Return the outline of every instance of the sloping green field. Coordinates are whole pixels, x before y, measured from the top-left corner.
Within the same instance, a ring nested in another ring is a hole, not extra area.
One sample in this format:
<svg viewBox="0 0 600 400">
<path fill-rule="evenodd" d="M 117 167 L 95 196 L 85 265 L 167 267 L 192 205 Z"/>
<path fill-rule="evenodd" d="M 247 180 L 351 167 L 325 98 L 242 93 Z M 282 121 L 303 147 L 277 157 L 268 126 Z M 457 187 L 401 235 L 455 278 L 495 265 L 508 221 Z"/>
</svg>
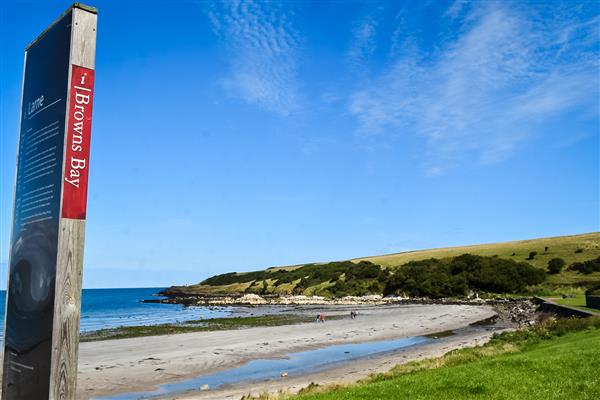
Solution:
<svg viewBox="0 0 600 400">
<path fill-rule="evenodd" d="M 516 261 L 526 261 L 534 266 L 545 268 L 549 260 L 553 258 L 563 258 L 567 263 L 580 262 L 600 256 L 600 232 L 585 234 L 496 243 L 423 250 L 412 251 L 386 255 L 358 258 L 353 261 L 367 260 L 385 267 L 391 267 L 401 265 L 411 261 L 415 261 L 430 258 L 443 258 L 456 256 L 467 253 L 484 256 L 492 256 L 497 255 L 498 257 L 512 259 Z M 532 250 L 538 253 L 533 260 L 526 260 Z"/>
</svg>

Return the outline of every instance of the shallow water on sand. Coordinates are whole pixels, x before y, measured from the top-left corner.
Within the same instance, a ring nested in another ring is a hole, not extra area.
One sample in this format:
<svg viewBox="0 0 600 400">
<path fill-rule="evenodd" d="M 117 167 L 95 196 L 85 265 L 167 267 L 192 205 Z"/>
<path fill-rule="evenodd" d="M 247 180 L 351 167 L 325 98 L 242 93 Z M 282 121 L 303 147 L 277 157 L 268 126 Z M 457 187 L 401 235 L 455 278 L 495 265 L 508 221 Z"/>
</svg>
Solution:
<svg viewBox="0 0 600 400">
<path fill-rule="evenodd" d="M 160 385 L 158 389 L 153 391 L 129 393 L 113 396 L 96 398 L 98 400 L 132 400 L 145 399 L 202 389 L 200 388 L 216 389 L 224 385 L 248 382 L 278 379 L 284 373 L 291 377 L 325 370 L 339 363 L 368 357 L 430 342 L 435 339 L 421 336 L 392 340 L 352 344 L 334 345 L 314 350 L 292 353 L 285 358 L 277 359 L 260 359 L 251 361 L 239 367 L 178 382 Z"/>
</svg>

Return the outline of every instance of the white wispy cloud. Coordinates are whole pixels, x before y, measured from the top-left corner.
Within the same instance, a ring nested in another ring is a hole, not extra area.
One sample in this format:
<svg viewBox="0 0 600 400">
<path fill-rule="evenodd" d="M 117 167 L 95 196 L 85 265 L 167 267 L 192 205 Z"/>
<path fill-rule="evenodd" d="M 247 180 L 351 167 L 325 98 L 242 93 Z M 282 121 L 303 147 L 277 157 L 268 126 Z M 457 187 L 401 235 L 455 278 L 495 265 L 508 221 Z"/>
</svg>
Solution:
<svg viewBox="0 0 600 400">
<path fill-rule="evenodd" d="M 455 0 L 448 8 L 444 15 L 447 17 L 453 18 L 457 18 L 464 10 L 468 5 L 469 4 L 469 0 Z"/>
<path fill-rule="evenodd" d="M 486 3 L 480 7 L 474 8 L 463 20 L 459 35 L 434 54 L 425 55 L 416 51 L 396 57 L 384 73 L 370 78 L 364 88 L 360 88 L 352 94 L 349 109 L 359 122 L 359 134 L 364 135 L 392 135 L 399 136 L 415 132 L 425 138 L 428 150 L 424 157 L 424 166 L 428 174 L 434 175 L 442 173 L 453 166 L 476 159 L 483 163 L 496 162 L 510 155 L 521 143 L 534 135 L 543 134 L 545 123 L 561 113 L 575 108 L 598 111 L 598 60 L 595 51 L 598 40 L 598 23 L 574 21 L 568 16 L 555 16 L 553 20 L 532 18 L 521 10 L 515 10 L 496 3 Z"/>
<path fill-rule="evenodd" d="M 351 61 L 357 65 L 361 65 L 371 57 L 377 47 L 376 35 L 377 21 L 371 16 L 367 16 L 362 20 L 354 30 L 352 42 L 348 52 L 348 56 Z"/>
<path fill-rule="evenodd" d="M 215 31 L 225 40 L 231 54 L 231 62 L 227 76 L 223 78 L 222 83 L 229 93 L 250 103 L 260 106 L 269 111 L 283 115 L 287 115 L 299 107 L 298 83 L 297 82 L 298 36 L 292 25 L 290 14 L 276 3 L 247 1 L 233 1 L 213 4 L 209 12 L 209 18 Z"/>
</svg>

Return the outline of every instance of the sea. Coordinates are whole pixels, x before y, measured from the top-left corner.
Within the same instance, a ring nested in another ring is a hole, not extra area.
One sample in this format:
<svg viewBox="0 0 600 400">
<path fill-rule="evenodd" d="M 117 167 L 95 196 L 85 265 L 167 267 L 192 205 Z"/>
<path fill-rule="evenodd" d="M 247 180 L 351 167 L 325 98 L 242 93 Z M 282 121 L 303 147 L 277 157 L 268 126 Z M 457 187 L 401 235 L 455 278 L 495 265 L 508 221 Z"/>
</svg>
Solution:
<svg viewBox="0 0 600 400">
<path fill-rule="evenodd" d="M 156 294 L 165 288 L 120 288 L 118 289 L 83 289 L 81 321 L 80 328 L 81 332 L 88 332 L 103 329 L 124 326 L 156 325 L 166 323 L 179 323 L 191 320 L 217 318 L 232 315 L 232 309 L 228 307 L 183 306 L 178 304 L 144 303 L 140 301 L 144 299 L 161 299 Z M 6 291 L 2 290 L 0 294 L 0 341 L 3 341 L 4 330 Z"/>
</svg>

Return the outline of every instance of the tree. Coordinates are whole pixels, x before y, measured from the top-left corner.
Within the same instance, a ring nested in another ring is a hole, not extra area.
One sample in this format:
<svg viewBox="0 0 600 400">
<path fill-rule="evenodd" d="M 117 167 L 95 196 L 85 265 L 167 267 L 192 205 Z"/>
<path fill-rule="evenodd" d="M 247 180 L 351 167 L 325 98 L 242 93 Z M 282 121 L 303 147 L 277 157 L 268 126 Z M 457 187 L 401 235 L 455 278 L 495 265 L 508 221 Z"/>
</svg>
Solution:
<svg viewBox="0 0 600 400">
<path fill-rule="evenodd" d="M 563 268 L 566 264 L 564 260 L 560 258 L 552 258 L 548 263 L 548 273 L 552 274 L 556 274 L 560 273 Z"/>
<path fill-rule="evenodd" d="M 396 269 L 385 285 L 384 295 L 395 294 L 401 294 L 416 297 L 428 297 L 432 298 L 464 296 L 471 290 L 483 291 L 497 293 L 522 293 L 526 291 L 528 286 L 540 284 L 546 279 L 546 272 L 527 263 L 496 257 L 486 257 L 467 254 L 455 257 L 444 259 L 429 259 L 409 262 Z"/>
<path fill-rule="evenodd" d="M 268 285 L 266 280 L 264 280 L 263 283 L 262 290 L 261 288 L 260 294 L 264 294 L 263 295 L 268 293 Z"/>
<path fill-rule="evenodd" d="M 538 253 L 536 252 L 538 251 L 531 251 L 528 256 L 527 260 L 533 260 Z"/>
<path fill-rule="evenodd" d="M 590 274 L 594 272 L 600 272 L 600 257 L 595 258 L 597 259 L 588 260 L 584 262 L 576 262 L 572 264 L 568 269 L 576 271 L 584 274 Z"/>
</svg>

